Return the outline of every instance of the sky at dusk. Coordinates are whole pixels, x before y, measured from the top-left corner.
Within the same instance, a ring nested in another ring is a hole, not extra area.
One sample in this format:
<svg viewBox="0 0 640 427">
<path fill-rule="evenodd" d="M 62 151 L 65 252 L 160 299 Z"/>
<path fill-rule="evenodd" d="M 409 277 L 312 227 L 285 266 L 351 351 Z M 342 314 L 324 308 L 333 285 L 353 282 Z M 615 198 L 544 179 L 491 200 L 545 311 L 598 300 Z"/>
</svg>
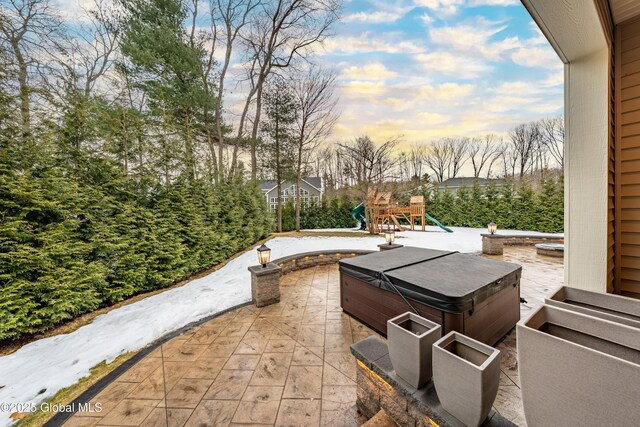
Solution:
<svg viewBox="0 0 640 427">
<path fill-rule="evenodd" d="M 379 142 L 399 136 L 404 144 L 429 141 L 446 136 L 473 136 L 490 132 L 503 134 L 519 123 L 563 114 L 563 65 L 519 0 L 345 0 L 340 22 L 334 27 L 332 36 L 319 48 L 313 62 L 336 71 L 341 116 L 331 140 L 343 141 L 365 134 Z M 233 88 L 224 103 L 231 123 L 237 124 L 244 94 L 241 86 L 228 82 L 227 87 Z M 57 0 L 69 20 L 79 19 L 83 8 L 92 4 L 93 0 Z M 239 79 L 244 73 L 238 61 L 231 68 L 231 79 Z M 202 8 L 209 2 L 200 2 Z"/>
<path fill-rule="evenodd" d="M 336 28 L 336 36 L 327 42 L 320 63 L 333 65 L 339 74 L 341 119 L 335 131 L 335 138 L 346 139 L 366 133 L 379 141 L 399 135 L 406 142 L 421 142 L 444 136 L 471 136 L 488 132 L 504 133 L 518 123 L 543 117 L 561 115 L 563 110 L 563 65 L 519 0 L 353 0 L 345 3 L 341 22 Z"/>
</svg>

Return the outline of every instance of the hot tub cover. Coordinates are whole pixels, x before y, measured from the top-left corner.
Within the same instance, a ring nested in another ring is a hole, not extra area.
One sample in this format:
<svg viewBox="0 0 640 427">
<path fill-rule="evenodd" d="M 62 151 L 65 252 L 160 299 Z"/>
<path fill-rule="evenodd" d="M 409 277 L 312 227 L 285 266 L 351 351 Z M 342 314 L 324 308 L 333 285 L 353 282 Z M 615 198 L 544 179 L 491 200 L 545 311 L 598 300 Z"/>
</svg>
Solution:
<svg viewBox="0 0 640 427">
<path fill-rule="evenodd" d="M 380 288 L 400 293 L 406 297 L 419 301 L 444 311 L 458 313 L 468 310 L 473 310 L 474 306 L 508 286 L 512 286 L 516 281 L 507 279 L 513 276 L 520 277 L 521 265 L 485 259 L 478 256 L 445 251 L 410 247 L 404 247 L 392 250 L 383 251 L 339 261 L 340 271 Z"/>
</svg>

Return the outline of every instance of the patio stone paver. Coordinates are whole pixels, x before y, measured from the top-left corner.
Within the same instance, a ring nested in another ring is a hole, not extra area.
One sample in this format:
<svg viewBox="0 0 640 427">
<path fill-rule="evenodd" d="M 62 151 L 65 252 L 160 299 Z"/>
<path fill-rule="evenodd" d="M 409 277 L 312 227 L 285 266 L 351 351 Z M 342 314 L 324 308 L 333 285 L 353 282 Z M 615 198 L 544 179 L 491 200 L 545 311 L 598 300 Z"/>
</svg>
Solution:
<svg viewBox="0 0 640 427">
<path fill-rule="evenodd" d="M 100 402 L 104 409 L 101 413 L 79 413 L 70 418 L 64 426 L 147 426 L 151 427 L 268 425 L 277 426 L 359 426 L 366 420 L 356 411 L 356 363 L 348 348 L 351 344 L 376 333 L 358 321 L 341 312 L 339 298 L 339 275 L 337 266 L 322 266 L 292 273 L 283 277 L 280 303 L 262 308 L 248 306 L 220 316 L 168 341 L 142 359 L 93 398 L 92 403 Z M 563 260 L 537 256 L 533 248 L 505 248 L 505 255 L 491 258 L 515 262 L 523 265 L 521 293 L 528 303 L 521 305 L 521 313 L 524 317 L 554 289 L 563 283 Z M 525 425 L 520 396 L 515 337 L 515 329 L 497 345 L 502 353 L 500 390 L 494 406 L 498 412 L 519 425 Z"/>
</svg>

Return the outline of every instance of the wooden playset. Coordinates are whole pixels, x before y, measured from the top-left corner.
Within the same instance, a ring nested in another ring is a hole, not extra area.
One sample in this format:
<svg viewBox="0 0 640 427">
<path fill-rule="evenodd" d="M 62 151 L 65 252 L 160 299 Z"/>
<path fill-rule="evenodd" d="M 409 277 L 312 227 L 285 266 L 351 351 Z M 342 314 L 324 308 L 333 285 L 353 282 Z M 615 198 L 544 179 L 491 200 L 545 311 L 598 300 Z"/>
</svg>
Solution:
<svg viewBox="0 0 640 427">
<path fill-rule="evenodd" d="M 352 217 L 356 220 L 360 222 L 360 229 L 365 230 L 372 225 L 374 232 L 379 233 L 392 228 L 397 231 L 404 230 L 398 219 L 401 218 L 408 222 L 411 230 L 415 230 L 416 225 L 419 220 L 422 231 L 426 231 L 426 220 L 430 221 L 445 231 L 451 233 L 453 231 L 428 214 L 425 209 L 425 202 L 423 196 L 412 196 L 408 207 L 404 206 L 398 206 L 398 203 L 393 201 L 390 192 L 377 192 L 375 188 L 369 190 L 366 202 L 366 206 L 371 208 L 371 224 L 367 223 L 365 212 L 365 204 L 361 203 L 352 210 Z"/>
<path fill-rule="evenodd" d="M 372 225 L 377 233 L 389 229 L 393 229 L 397 231 L 402 231 L 403 229 L 397 218 L 402 218 L 410 224 L 410 229 L 414 231 L 418 218 L 422 231 L 426 231 L 425 205 L 423 196 L 412 196 L 408 207 L 404 206 L 400 206 L 392 200 L 390 192 L 381 192 L 379 193 L 374 190 L 370 192 L 367 201 L 367 206 L 370 206 L 372 211 Z"/>
</svg>

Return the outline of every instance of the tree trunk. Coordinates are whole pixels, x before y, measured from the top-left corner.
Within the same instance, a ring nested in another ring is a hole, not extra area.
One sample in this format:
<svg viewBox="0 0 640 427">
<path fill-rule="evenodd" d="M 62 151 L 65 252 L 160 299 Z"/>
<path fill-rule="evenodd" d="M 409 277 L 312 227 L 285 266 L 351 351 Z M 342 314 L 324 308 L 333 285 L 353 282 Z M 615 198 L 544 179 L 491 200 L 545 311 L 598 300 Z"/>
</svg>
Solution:
<svg viewBox="0 0 640 427">
<path fill-rule="evenodd" d="M 232 158 L 230 164 L 230 175 L 234 175 L 237 167 L 239 147 L 241 143 L 244 133 L 244 127 L 250 104 L 253 97 L 253 91 L 251 91 L 248 96 L 240 118 L 237 136 L 237 140 L 235 144 L 233 149 Z"/>
<path fill-rule="evenodd" d="M 296 197 L 295 216 L 296 232 L 300 232 L 301 199 L 300 188 L 301 177 L 302 171 L 302 161 L 304 140 L 305 130 L 305 125 L 303 122 L 300 139 L 298 142 L 297 165 L 296 166 Z"/>
<path fill-rule="evenodd" d="M 282 171 L 280 161 L 280 141 L 279 122 L 276 117 L 275 126 L 275 163 L 277 186 L 277 195 L 278 199 L 277 208 L 277 228 L 278 232 L 282 233 L 282 205 L 281 184 L 282 180 L 281 171 Z M 252 171 L 252 177 L 253 175 L 253 169 Z M 255 148 L 255 144 L 253 147 Z M 253 179 L 255 180 L 255 176 Z"/>
<path fill-rule="evenodd" d="M 277 230 L 280 234 L 282 231 L 282 206 L 281 187 L 281 183 L 279 169 L 276 173 L 277 185 L 277 198 L 278 196 L 277 202 L 278 200 L 277 207 Z"/>
<path fill-rule="evenodd" d="M 23 137 L 30 135 L 30 92 L 27 81 L 28 77 L 27 65 L 18 45 L 12 43 L 12 47 L 18 63 L 18 75 L 20 99 L 21 125 Z"/>
<path fill-rule="evenodd" d="M 300 188 L 301 176 L 301 163 L 299 160 L 298 167 L 296 173 L 296 201 L 295 214 L 296 232 L 300 232 L 300 228 L 301 202 Z"/>
<path fill-rule="evenodd" d="M 376 234 L 376 228 L 374 224 L 372 223 L 373 217 L 373 211 L 371 207 L 367 206 L 365 206 L 365 218 L 368 228 L 368 232 L 373 235 Z"/>
<path fill-rule="evenodd" d="M 240 118 L 237 136 L 237 140 L 235 145 L 233 151 L 231 162 L 231 174 L 235 173 L 237 167 L 239 146 L 244 135 L 244 129 L 246 120 L 251 102 L 256 92 L 257 87 L 252 87 L 248 95 Z"/>
<path fill-rule="evenodd" d="M 185 159 L 187 175 L 190 181 L 195 181 L 195 160 L 193 144 L 191 132 L 191 119 L 188 113 L 184 123 L 185 129 Z"/>
<path fill-rule="evenodd" d="M 223 97 L 224 89 L 224 81 L 230 61 L 232 50 L 232 43 L 228 42 L 225 54 L 225 61 L 219 77 L 218 98 L 216 102 L 215 118 L 216 126 L 216 131 L 218 142 L 218 169 L 219 181 L 224 180 L 224 164 L 223 160 L 224 140 L 222 132 L 222 114 L 221 101 Z"/>
<path fill-rule="evenodd" d="M 262 95 L 263 89 L 264 77 L 261 75 L 258 80 L 256 96 L 256 113 L 254 119 L 252 132 L 251 139 L 251 178 L 254 182 L 257 178 L 257 167 L 256 144 L 260 120 L 261 113 Z"/>
<path fill-rule="evenodd" d="M 207 106 L 204 109 L 204 117 L 206 133 L 207 144 L 209 151 L 211 155 L 211 162 L 213 166 L 213 173 L 214 179 L 216 183 L 221 182 L 218 175 L 222 172 L 219 171 L 217 166 L 215 145 L 211 133 L 211 128 L 209 118 L 209 112 Z"/>
</svg>

